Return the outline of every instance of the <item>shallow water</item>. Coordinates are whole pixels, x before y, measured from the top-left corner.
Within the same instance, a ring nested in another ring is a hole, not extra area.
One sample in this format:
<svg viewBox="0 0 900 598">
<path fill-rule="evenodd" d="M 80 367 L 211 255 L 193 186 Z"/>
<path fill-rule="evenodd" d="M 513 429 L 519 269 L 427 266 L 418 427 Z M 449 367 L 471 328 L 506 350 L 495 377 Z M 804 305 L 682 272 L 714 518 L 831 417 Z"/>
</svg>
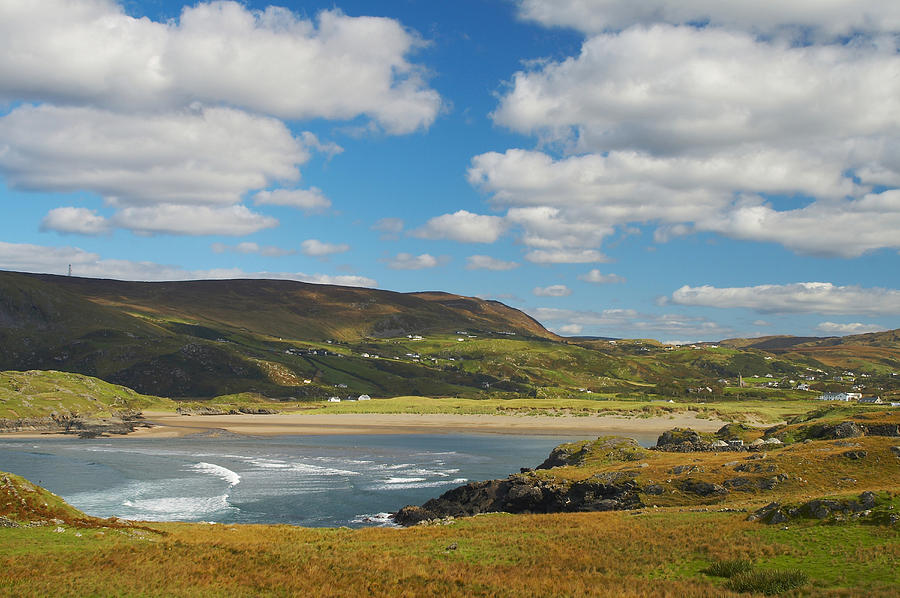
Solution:
<svg viewBox="0 0 900 598">
<path fill-rule="evenodd" d="M 555 445 L 578 438 L 570 437 L 486 435 L 353 435 L 256 437 L 224 434 L 170 439 L 0 439 L 0 470 L 14 472 L 42 485 L 89 515 L 155 521 L 209 521 L 223 523 L 282 523 L 309 526 L 359 526 L 387 524 L 386 514 L 409 504 L 419 504 L 467 481 L 497 478 L 540 464 Z M 646 445 L 654 439 L 637 439 Z"/>
</svg>

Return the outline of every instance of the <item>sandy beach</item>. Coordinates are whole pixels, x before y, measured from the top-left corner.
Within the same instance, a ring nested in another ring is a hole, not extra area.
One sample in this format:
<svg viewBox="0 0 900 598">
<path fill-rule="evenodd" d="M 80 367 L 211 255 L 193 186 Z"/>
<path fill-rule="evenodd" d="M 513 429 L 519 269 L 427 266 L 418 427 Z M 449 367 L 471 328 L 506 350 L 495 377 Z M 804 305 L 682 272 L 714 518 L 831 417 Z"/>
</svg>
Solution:
<svg viewBox="0 0 900 598">
<path fill-rule="evenodd" d="M 145 419 L 154 426 L 139 430 L 128 436 L 163 438 L 218 431 L 226 431 L 238 434 L 263 436 L 278 435 L 375 434 L 405 434 L 466 433 L 553 435 L 582 434 L 586 437 L 632 433 L 650 434 L 659 433 L 674 427 L 690 427 L 699 431 L 713 431 L 724 425 L 723 421 L 697 418 L 690 414 L 647 418 L 634 418 L 614 416 L 516 416 L 494 415 L 412 414 L 298 414 L 187 416 L 170 413 L 146 412 Z"/>
</svg>

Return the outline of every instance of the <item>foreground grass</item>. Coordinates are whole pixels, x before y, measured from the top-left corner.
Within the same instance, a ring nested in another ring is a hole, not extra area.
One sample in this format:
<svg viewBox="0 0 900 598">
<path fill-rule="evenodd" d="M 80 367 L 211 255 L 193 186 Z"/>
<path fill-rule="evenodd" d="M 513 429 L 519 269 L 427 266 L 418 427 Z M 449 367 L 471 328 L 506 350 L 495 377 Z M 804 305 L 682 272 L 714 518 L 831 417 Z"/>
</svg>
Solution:
<svg viewBox="0 0 900 598">
<path fill-rule="evenodd" d="M 802 593 L 814 596 L 895 596 L 900 578 L 893 563 L 900 557 L 900 535 L 895 529 L 855 524 L 840 526 L 806 525 L 787 530 L 773 529 L 746 522 L 741 514 L 664 511 L 636 513 L 595 513 L 533 516 L 487 515 L 447 525 L 399 529 L 308 529 L 291 527 L 185 524 L 151 524 L 158 534 L 142 530 L 107 530 L 66 528 L 62 533 L 49 528 L 0 529 L 0 594 L 19 596 L 282 596 L 293 595 L 342 596 L 732 596 L 728 580 L 702 572 L 721 559 L 751 559 L 757 572 L 775 570 L 789 564 L 809 578 Z M 863 567 L 846 566 L 866 558 Z"/>
</svg>

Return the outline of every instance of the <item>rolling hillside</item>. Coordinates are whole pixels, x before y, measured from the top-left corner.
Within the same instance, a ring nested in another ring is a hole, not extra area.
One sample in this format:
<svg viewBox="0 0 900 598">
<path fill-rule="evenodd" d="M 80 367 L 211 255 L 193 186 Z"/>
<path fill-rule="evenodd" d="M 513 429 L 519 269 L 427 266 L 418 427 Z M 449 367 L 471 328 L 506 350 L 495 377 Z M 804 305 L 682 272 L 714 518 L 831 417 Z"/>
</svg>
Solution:
<svg viewBox="0 0 900 598">
<path fill-rule="evenodd" d="M 865 392 L 900 393 L 900 331 L 839 338 L 778 337 L 731 340 L 676 348 L 648 339 L 610 340 L 558 337 L 525 314 L 501 303 L 439 292 L 403 293 L 275 280 L 229 280 L 148 283 L 0 272 L 0 370 L 56 370 L 88 375 L 150 395 L 180 398 L 202 398 L 246 392 L 292 401 L 363 394 L 374 396 L 538 397 L 609 396 L 636 398 L 652 395 L 677 397 L 700 391 L 724 398 L 808 398 L 821 390 L 844 390 L 864 382 Z M 738 375 L 754 380 L 749 388 L 734 389 Z M 800 379 L 811 381 L 808 392 L 794 389 Z M 865 377 L 843 376 L 848 369 Z"/>
</svg>

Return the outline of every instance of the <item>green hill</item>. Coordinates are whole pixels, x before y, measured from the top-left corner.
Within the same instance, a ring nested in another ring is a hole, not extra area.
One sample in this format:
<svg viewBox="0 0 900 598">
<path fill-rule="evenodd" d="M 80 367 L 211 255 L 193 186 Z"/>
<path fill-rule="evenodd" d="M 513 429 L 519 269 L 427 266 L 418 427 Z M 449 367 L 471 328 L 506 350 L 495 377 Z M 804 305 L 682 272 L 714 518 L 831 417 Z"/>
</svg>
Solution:
<svg viewBox="0 0 900 598">
<path fill-rule="evenodd" d="M 150 395 L 183 398 L 205 398 L 228 394 L 253 393 L 276 399 L 300 401 L 366 393 L 372 396 L 540 397 L 639 398 L 648 395 L 723 399 L 810 398 L 822 390 L 846 390 L 861 385 L 868 394 L 899 393 L 900 331 L 839 338 L 769 337 L 674 348 L 650 339 L 614 340 L 557 337 L 524 313 L 497 302 L 439 292 L 404 293 L 277 280 L 227 280 L 148 283 L 0 272 L 0 370 L 56 370 L 88 375 Z M 804 379 L 812 385 L 809 391 L 793 390 Z M 748 384 L 738 388 L 739 374 Z"/>
</svg>

